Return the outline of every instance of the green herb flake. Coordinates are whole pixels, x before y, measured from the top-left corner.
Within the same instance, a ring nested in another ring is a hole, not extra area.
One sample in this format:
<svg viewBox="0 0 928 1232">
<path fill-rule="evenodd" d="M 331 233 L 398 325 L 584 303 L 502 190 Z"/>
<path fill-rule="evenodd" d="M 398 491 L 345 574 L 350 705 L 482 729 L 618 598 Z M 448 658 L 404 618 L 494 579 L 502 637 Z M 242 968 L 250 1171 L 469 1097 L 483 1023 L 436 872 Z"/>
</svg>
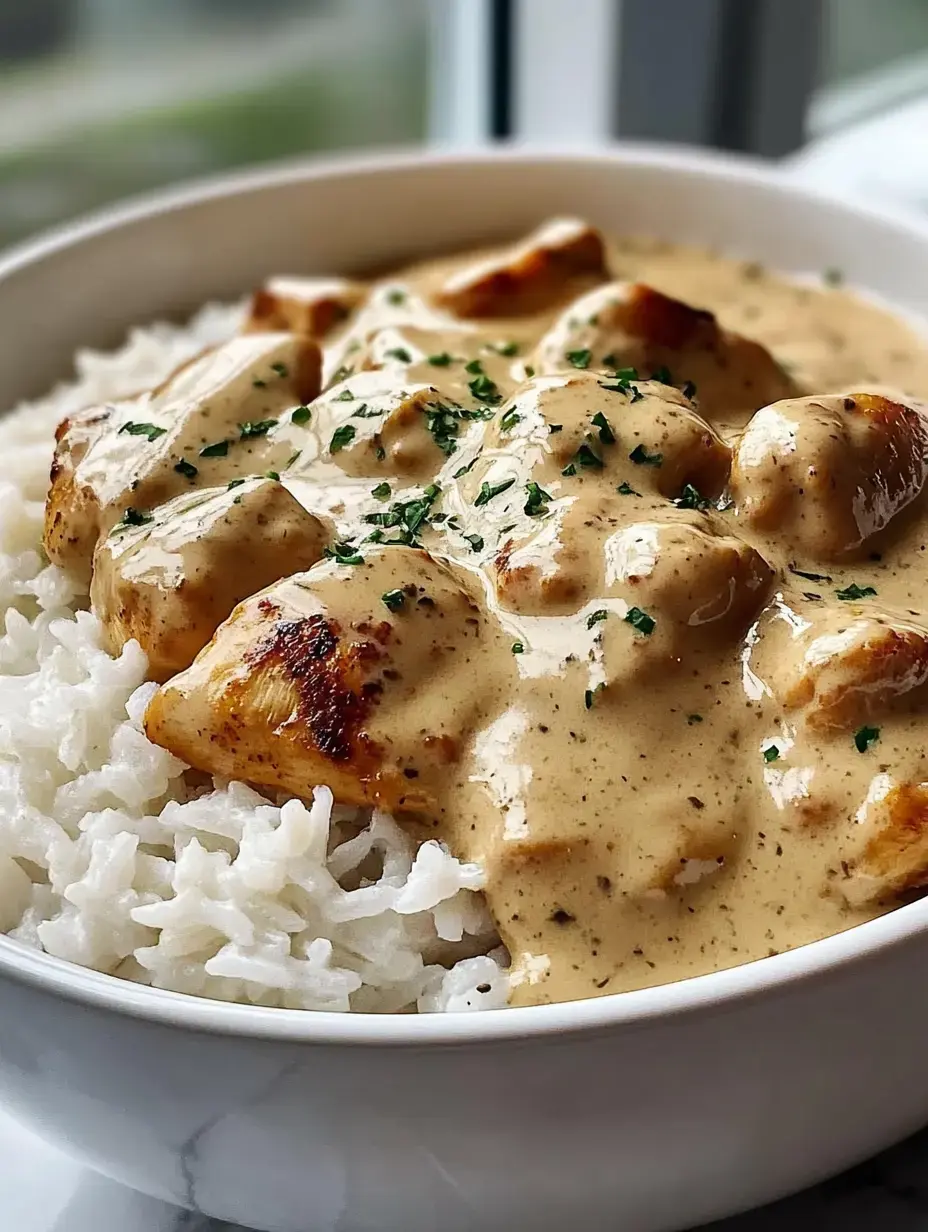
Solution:
<svg viewBox="0 0 928 1232">
<path fill-rule="evenodd" d="M 199 452 L 199 456 L 206 458 L 219 457 L 223 457 L 227 456 L 230 442 L 227 440 L 221 440 L 205 446 Z"/>
<path fill-rule="evenodd" d="M 548 503 L 553 498 L 535 482 L 531 481 L 525 485 L 527 497 L 524 507 L 524 513 L 529 516 L 538 516 L 548 513 Z"/>
<path fill-rule="evenodd" d="M 596 624 L 606 620 L 609 614 L 608 609 L 598 609 L 592 613 L 587 619 L 587 630 L 593 629 Z"/>
<path fill-rule="evenodd" d="M 326 558 L 333 559 L 340 565 L 359 565 L 363 563 L 363 557 L 357 551 L 356 547 L 352 544 L 344 542 L 336 542 L 331 547 L 327 546 L 323 553 Z"/>
<path fill-rule="evenodd" d="M 639 444 L 628 456 L 631 461 L 638 465 L 646 465 L 656 467 L 661 467 L 663 460 L 663 455 L 660 453 L 649 453 L 643 444 Z"/>
<path fill-rule="evenodd" d="M 269 470 L 264 473 L 264 477 L 271 480 L 280 482 L 280 475 L 278 471 L 273 470 Z"/>
<path fill-rule="evenodd" d="M 199 472 L 197 467 L 192 464 L 185 459 L 181 459 L 175 464 L 173 469 L 178 473 L 191 480 L 195 479 Z"/>
<path fill-rule="evenodd" d="M 515 478 L 511 478 L 500 483 L 492 485 L 485 480 L 482 484 L 478 495 L 473 502 L 476 507 L 480 507 L 487 504 L 498 495 L 506 491 L 513 486 L 515 482 Z"/>
<path fill-rule="evenodd" d="M 591 423 L 599 429 L 599 438 L 602 443 L 609 445 L 616 443 L 616 437 L 608 421 L 602 412 L 597 412 L 592 418 Z"/>
<path fill-rule="evenodd" d="M 519 354 L 519 343 L 513 340 L 495 344 L 491 344 L 491 348 L 499 355 L 503 357 L 513 357 Z"/>
<path fill-rule="evenodd" d="M 407 364 L 412 362 L 412 357 L 410 353 L 406 348 L 400 347 L 389 348 L 385 353 L 386 357 L 393 358 L 402 363 Z"/>
<path fill-rule="evenodd" d="M 795 575 L 810 581 L 820 583 L 833 581 L 831 576 L 802 570 L 797 567 L 791 562 L 788 566 L 790 572 Z"/>
<path fill-rule="evenodd" d="M 242 485 L 246 482 L 244 478 L 236 478 L 231 480 L 227 484 L 227 490 L 231 490 Z"/>
<path fill-rule="evenodd" d="M 637 607 L 632 607 L 628 611 L 623 619 L 639 632 L 649 637 L 653 632 L 656 626 L 655 620 L 647 613 Z"/>
<path fill-rule="evenodd" d="M 535 368 L 530 365 L 525 365 L 525 372 L 526 378 L 530 379 L 535 376 Z"/>
<path fill-rule="evenodd" d="M 872 744 L 880 738 L 880 729 L 875 727 L 863 726 L 855 733 L 854 740 L 858 752 L 865 753 Z"/>
<path fill-rule="evenodd" d="M 458 468 L 453 474 L 453 479 L 459 479 L 472 470 L 478 459 L 479 453 L 468 463 Z"/>
<path fill-rule="evenodd" d="M 463 535 L 464 540 L 468 543 L 474 552 L 479 552 L 483 550 L 485 545 L 485 542 L 483 537 L 476 534 Z"/>
<path fill-rule="evenodd" d="M 116 524 L 118 529 L 123 529 L 140 526 L 153 522 L 153 515 L 130 506 L 125 510 L 121 520 Z"/>
<path fill-rule="evenodd" d="M 617 493 L 623 495 L 628 496 L 628 495 L 640 497 L 641 493 L 633 489 L 627 481 L 623 481 L 616 489 Z"/>
<path fill-rule="evenodd" d="M 478 400 L 492 406 L 498 405 L 503 399 L 496 384 L 484 374 L 479 374 L 469 384 L 469 389 L 472 395 Z"/>
<path fill-rule="evenodd" d="M 514 408 L 511 408 L 505 412 L 500 421 L 500 430 L 506 432 L 510 431 L 520 422 L 522 418 Z"/>
<path fill-rule="evenodd" d="M 296 450 L 288 459 L 285 465 L 285 469 L 288 469 L 294 465 L 301 455 L 302 450 Z"/>
<path fill-rule="evenodd" d="M 344 402 L 355 401 L 355 396 L 350 389 L 346 388 L 332 400 L 333 401 Z"/>
<path fill-rule="evenodd" d="M 129 422 L 123 424 L 119 430 L 119 434 L 127 434 L 135 436 L 145 436 L 150 443 L 166 433 L 167 429 L 163 428 L 151 423 Z"/>
<path fill-rule="evenodd" d="M 483 369 L 482 362 L 478 357 L 465 364 L 465 371 L 473 375 L 482 375 L 484 371 Z"/>
<path fill-rule="evenodd" d="M 303 425 L 309 421 L 312 413 L 310 407 L 305 405 L 301 405 L 294 409 L 291 415 L 291 420 L 294 424 Z"/>
<path fill-rule="evenodd" d="M 406 597 L 402 589 L 397 588 L 386 592 L 381 597 L 382 601 L 390 611 L 395 613 L 402 609 L 406 601 Z"/>
<path fill-rule="evenodd" d="M 692 400 L 696 397 L 698 387 L 693 381 L 686 381 L 682 387 L 682 393 L 687 399 Z"/>
<path fill-rule="evenodd" d="M 769 764 L 779 759 L 780 755 L 780 749 L 775 745 L 770 745 L 763 750 L 763 756 L 765 763 Z"/>
<path fill-rule="evenodd" d="M 589 444 L 583 443 L 578 448 L 571 462 L 560 472 L 565 476 L 574 476 L 577 472 L 577 468 L 586 469 L 602 469 L 604 465 L 602 460 Z"/>
<path fill-rule="evenodd" d="M 385 460 L 386 454 L 385 450 L 381 445 L 377 445 L 375 452 L 375 456 L 377 460 L 381 462 Z"/>
<path fill-rule="evenodd" d="M 391 488 L 389 482 L 383 482 L 375 486 L 371 491 L 371 495 L 376 499 L 382 501 L 389 499 L 391 492 Z"/>
<path fill-rule="evenodd" d="M 701 494 L 694 485 L 687 483 L 683 488 L 680 497 L 674 500 L 674 505 L 681 509 L 702 511 L 710 507 L 711 502 Z"/>
<path fill-rule="evenodd" d="M 339 452 L 351 443 L 355 438 L 356 434 L 356 430 L 354 426 L 350 424 L 345 424 L 335 430 L 331 439 L 329 447 L 330 453 L 334 454 Z"/>
<path fill-rule="evenodd" d="M 592 351 L 588 348 L 575 350 L 566 352 L 565 359 L 574 367 L 578 369 L 588 369 L 592 358 Z"/>
<path fill-rule="evenodd" d="M 668 386 L 673 386 L 673 379 L 670 370 L 666 366 L 662 366 L 652 373 L 651 380 Z"/>
<path fill-rule="evenodd" d="M 253 387 L 257 389 L 263 389 L 267 387 L 267 382 L 260 378 L 254 378 L 252 382 Z"/>
<path fill-rule="evenodd" d="M 563 429 L 563 424 L 549 424 L 549 434 L 555 434 L 561 432 Z"/>
<path fill-rule="evenodd" d="M 439 353 L 428 356 L 428 363 L 433 366 L 440 367 L 449 367 L 454 361 L 453 357 L 448 351 Z"/>
<path fill-rule="evenodd" d="M 368 419 L 381 418 L 386 412 L 385 408 L 371 407 L 366 403 L 362 403 L 356 411 L 352 413 L 352 418 Z"/>
<path fill-rule="evenodd" d="M 407 296 L 405 291 L 400 288 L 391 288 L 386 295 L 387 302 L 391 305 L 396 306 L 402 305 L 406 300 Z"/>
<path fill-rule="evenodd" d="M 261 421 L 249 421 L 239 424 L 240 434 L 240 439 L 244 440 L 266 436 L 271 429 L 277 426 L 278 419 L 268 419 Z"/>
<path fill-rule="evenodd" d="M 822 278 L 825 284 L 831 287 L 837 287 L 843 284 L 844 279 L 844 275 L 842 270 L 836 267 L 828 267 L 823 272 Z"/>
<path fill-rule="evenodd" d="M 584 697 L 585 708 L 589 711 L 592 707 L 594 702 L 595 696 L 605 688 L 604 683 L 600 683 L 595 688 L 585 690 Z"/>
<path fill-rule="evenodd" d="M 703 722 L 703 716 L 699 714 L 694 713 L 687 716 L 687 721 L 688 725 L 692 726 Z"/>
<path fill-rule="evenodd" d="M 524 645 L 521 641 L 517 641 L 513 643 L 512 642 L 511 651 L 514 654 L 520 654 L 524 653 Z"/>
<path fill-rule="evenodd" d="M 289 374 L 289 370 L 286 364 L 281 362 L 277 362 L 270 365 L 272 371 L 282 378 L 286 378 Z"/>
<path fill-rule="evenodd" d="M 860 587 L 857 583 L 852 583 L 846 587 L 835 591 L 837 598 L 844 601 L 854 601 L 877 595 L 877 590 L 871 586 Z"/>
</svg>

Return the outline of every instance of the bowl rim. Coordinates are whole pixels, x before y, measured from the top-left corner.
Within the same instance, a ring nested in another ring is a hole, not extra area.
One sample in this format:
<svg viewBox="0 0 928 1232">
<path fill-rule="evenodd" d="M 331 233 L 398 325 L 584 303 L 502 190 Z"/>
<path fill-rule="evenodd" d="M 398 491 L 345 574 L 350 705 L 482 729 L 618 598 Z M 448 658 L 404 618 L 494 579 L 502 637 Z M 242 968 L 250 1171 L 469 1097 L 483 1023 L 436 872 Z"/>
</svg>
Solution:
<svg viewBox="0 0 928 1232">
<path fill-rule="evenodd" d="M 821 980 L 866 963 L 928 931 L 928 898 L 841 932 L 781 954 L 664 985 L 590 999 L 489 1012 L 406 1015 L 289 1010 L 222 1002 L 142 985 L 78 966 L 0 934 L 0 975 L 95 1009 L 200 1033 L 279 1042 L 404 1047 L 483 1044 L 518 1039 L 539 1039 L 642 1025 L 699 1014 L 727 1012 L 738 1005 Z M 906 209 L 869 200 L 849 202 L 760 161 L 733 154 L 628 142 L 592 148 L 507 145 L 447 150 L 397 149 L 368 154 L 289 160 L 212 176 L 119 202 L 42 233 L 0 255 L 0 280 L 105 232 L 190 206 L 271 186 L 355 175 L 400 174 L 426 164 L 437 166 L 483 165 L 504 162 L 553 165 L 569 163 L 660 169 L 762 188 L 773 197 L 801 198 L 879 226 L 889 225 L 928 246 L 928 218 Z"/>
</svg>

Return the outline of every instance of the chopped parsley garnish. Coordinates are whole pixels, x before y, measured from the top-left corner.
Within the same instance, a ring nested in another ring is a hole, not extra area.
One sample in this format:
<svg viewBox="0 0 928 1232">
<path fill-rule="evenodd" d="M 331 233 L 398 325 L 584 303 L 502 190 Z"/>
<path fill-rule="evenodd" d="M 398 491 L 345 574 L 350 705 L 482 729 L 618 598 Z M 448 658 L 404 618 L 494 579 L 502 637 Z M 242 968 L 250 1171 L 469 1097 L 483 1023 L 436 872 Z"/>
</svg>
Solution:
<svg viewBox="0 0 928 1232">
<path fill-rule="evenodd" d="M 359 565 L 363 563 L 363 558 L 357 551 L 355 545 L 344 542 L 336 542 L 331 547 L 327 546 L 324 550 L 324 557 L 334 559 L 339 565 Z"/>
<path fill-rule="evenodd" d="M 332 400 L 341 402 L 354 401 L 356 397 L 350 389 L 346 388 Z"/>
<path fill-rule="evenodd" d="M 469 373 L 475 375 L 479 375 L 483 374 L 483 369 L 482 362 L 478 357 L 465 364 L 465 370 Z"/>
<path fill-rule="evenodd" d="M 406 597 L 402 590 L 398 588 L 385 592 L 381 597 L 382 601 L 391 612 L 397 612 L 405 605 Z"/>
<path fill-rule="evenodd" d="M 476 507 L 483 506 L 487 504 L 498 495 L 506 491 L 513 486 L 516 480 L 513 477 L 498 484 L 492 485 L 486 481 L 483 482 L 478 495 L 473 502 Z"/>
<path fill-rule="evenodd" d="M 192 481 L 199 473 L 198 468 L 185 459 L 181 459 L 174 465 L 174 470 Z"/>
<path fill-rule="evenodd" d="M 616 368 L 615 375 L 618 380 L 622 382 L 630 382 L 639 379 L 639 373 L 636 367 L 617 367 L 613 361 L 609 366 Z M 617 357 L 611 354 L 608 359 L 614 361 Z"/>
<path fill-rule="evenodd" d="M 354 426 L 350 424 L 345 424 L 335 430 L 331 439 L 329 447 L 330 453 L 334 454 L 342 450 L 354 440 L 356 435 L 356 430 Z"/>
<path fill-rule="evenodd" d="M 434 366 L 441 367 L 447 367 L 454 361 L 452 355 L 446 351 L 428 356 L 428 363 Z"/>
<path fill-rule="evenodd" d="M 482 373 L 469 383 L 470 392 L 476 399 L 490 405 L 498 405 L 502 398 L 497 386 L 489 377 Z"/>
<path fill-rule="evenodd" d="M 521 641 L 517 641 L 512 644 L 511 649 L 512 654 L 520 654 L 524 653 L 524 645 Z"/>
<path fill-rule="evenodd" d="M 592 351 L 588 348 L 575 350 L 566 352 L 565 357 L 568 363 L 579 369 L 587 369 L 592 359 Z"/>
<path fill-rule="evenodd" d="M 499 355 L 505 357 L 512 357 L 517 355 L 519 351 L 519 344 L 513 340 L 495 344 L 490 344 L 491 348 Z"/>
<path fill-rule="evenodd" d="M 820 583 L 823 582 L 829 582 L 833 579 L 830 576 L 802 570 L 791 563 L 788 566 L 790 572 L 807 580 Z"/>
<path fill-rule="evenodd" d="M 709 508 L 711 502 L 701 494 L 694 485 L 687 483 L 683 488 L 680 497 L 674 500 L 675 506 L 682 509 L 697 510 L 701 511 Z"/>
<path fill-rule="evenodd" d="M 385 408 L 371 407 L 366 403 L 362 403 L 356 411 L 352 413 L 352 418 L 371 419 L 382 417 L 386 413 Z"/>
<path fill-rule="evenodd" d="M 253 387 L 258 389 L 262 389 L 267 387 L 267 383 L 265 380 L 258 378 L 254 378 L 252 382 Z"/>
<path fill-rule="evenodd" d="M 530 365 L 525 365 L 525 373 L 526 377 L 530 379 L 535 376 L 535 368 Z"/>
<path fill-rule="evenodd" d="M 632 488 L 626 480 L 616 487 L 617 494 L 626 495 L 641 496 L 641 494 Z"/>
<path fill-rule="evenodd" d="M 588 710 L 592 708 L 595 696 L 606 687 L 604 683 L 600 683 L 593 689 L 586 689 L 584 696 L 585 708 Z"/>
<path fill-rule="evenodd" d="M 682 387 L 682 393 L 686 398 L 691 400 L 695 398 L 697 391 L 697 385 L 691 381 L 686 381 Z"/>
<path fill-rule="evenodd" d="M 605 416 L 602 412 L 597 412 L 592 418 L 591 423 L 599 429 L 599 438 L 602 443 L 607 444 L 613 444 L 617 441 L 611 426 Z"/>
<path fill-rule="evenodd" d="M 524 513 L 529 516 L 539 516 L 548 512 L 548 503 L 553 498 L 535 482 L 531 481 L 526 484 L 527 499 L 524 506 Z"/>
<path fill-rule="evenodd" d="M 845 588 L 835 590 L 836 595 L 839 600 L 852 601 L 876 595 L 877 591 L 874 587 L 870 586 L 861 587 L 856 583 L 852 583 Z"/>
<path fill-rule="evenodd" d="M 638 607 L 632 607 L 628 611 L 623 619 L 639 632 L 647 636 L 653 633 L 656 623 L 652 617 Z"/>
<path fill-rule="evenodd" d="M 663 461 L 663 455 L 660 453 L 648 453 L 644 445 L 640 444 L 628 455 L 631 461 L 636 464 L 660 467 Z"/>
<path fill-rule="evenodd" d="M 394 358 L 402 363 L 412 363 L 412 357 L 410 353 L 406 348 L 400 347 L 396 347 L 386 350 L 385 355 L 390 358 Z"/>
<path fill-rule="evenodd" d="M 282 378 L 288 377 L 289 371 L 287 365 L 281 362 L 277 362 L 270 365 L 272 371 Z"/>
<path fill-rule="evenodd" d="M 292 467 L 301 455 L 302 450 L 296 450 L 288 459 L 285 465 L 285 469 Z"/>
<path fill-rule="evenodd" d="M 880 729 L 875 727 L 863 726 L 855 733 L 854 741 L 858 752 L 865 753 L 868 749 L 880 736 Z"/>
<path fill-rule="evenodd" d="M 129 421 L 123 425 L 119 430 L 119 434 L 126 434 L 138 436 L 145 436 L 149 442 L 153 441 L 166 433 L 167 429 L 163 428 L 151 423 L 142 423 Z"/>
<path fill-rule="evenodd" d="M 484 537 L 474 534 L 462 536 L 474 552 L 478 552 L 482 551 L 485 545 Z"/>
<path fill-rule="evenodd" d="M 274 470 L 269 470 L 265 472 L 264 477 L 271 480 L 278 481 L 280 480 L 280 473 Z"/>
<path fill-rule="evenodd" d="M 549 434 L 555 434 L 560 432 L 564 429 L 562 424 L 549 424 Z"/>
<path fill-rule="evenodd" d="M 375 452 L 375 456 L 378 461 L 384 461 L 386 456 L 386 451 L 382 445 L 377 445 Z"/>
<path fill-rule="evenodd" d="M 231 490 L 244 484 L 246 480 L 243 478 L 234 478 L 227 483 L 227 490 Z"/>
<path fill-rule="evenodd" d="M 828 286 L 835 287 L 841 285 L 844 279 L 843 271 L 836 267 L 828 267 L 823 272 L 823 280 Z"/>
<path fill-rule="evenodd" d="M 704 722 L 703 721 L 703 716 L 695 713 L 687 716 L 687 722 L 690 726 Z"/>
<path fill-rule="evenodd" d="M 478 459 L 479 453 L 468 463 L 457 469 L 453 474 L 453 479 L 459 479 L 472 470 Z"/>
<path fill-rule="evenodd" d="M 305 405 L 301 405 L 294 409 L 291 415 L 292 422 L 298 425 L 302 425 L 308 422 L 311 417 L 311 408 Z"/>
<path fill-rule="evenodd" d="M 607 609 L 599 609 L 590 614 L 587 620 L 587 629 L 589 630 L 593 628 L 596 624 L 606 620 L 608 617 L 609 613 Z"/>
<path fill-rule="evenodd" d="M 446 456 L 450 456 L 456 451 L 462 423 L 467 421 L 488 419 L 492 417 L 493 412 L 488 409 L 466 410 L 458 405 L 438 402 L 426 404 L 422 409 L 426 417 L 428 429 L 436 445 Z"/>
<path fill-rule="evenodd" d="M 332 375 L 332 384 L 337 384 L 346 379 L 353 374 L 354 370 L 353 366 L 345 365 L 341 365 Z"/>
<path fill-rule="evenodd" d="M 406 292 L 400 288 L 392 288 L 387 293 L 386 297 L 389 304 L 396 306 L 403 304 L 406 300 Z"/>
<path fill-rule="evenodd" d="M 390 484 L 387 482 L 383 482 L 375 486 L 371 491 L 371 495 L 378 500 L 382 501 L 389 499 L 391 492 Z"/>
<path fill-rule="evenodd" d="M 381 513 L 366 514 L 363 519 L 366 523 L 387 529 L 399 528 L 399 538 L 389 542 L 416 546 L 416 535 L 420 528 L 428 522 L 431 509 L 440 492 L 440 488 L 432 483 L 424 491 L 422 496 L 408 501 L 395 502 L 388 510 Z"/>
<path fill-rule="evenodd" d="M 239 424 L 240 432 L 240 440 L 255 438 L 267 435 L 270 430 L 278 425 L 277 419 L 268 419 L 261 421 L 249 421 Z"/>
<path fill-rule="evenodd" d="M 583 443 L 578 448 L 572 461 L 562 471 L 562 475 L 571 476 L 577 474 L 577 467 L 584 469 L 602 469 L 604 464 L 602 460 L 587 443 Z"/>
<path fill-rule="evenodd" d="M 521 421 L 521 417 L 513 407 L 505 412 L 500 421 L 500 427 L 501 431 L 509 431 L 513 428 Z"/>
<path fill-rule="evenodd" d="M 770 745 L 762 751 L 765 763 L 771 763 L 777 760 L 780 756 L 780 749 L 775 745 Z"/>
<path fill-rule="evenodd" d="M 669 386 L 673 386 L 673 379 L 670 371 L 666 366 L 662 366 L 652 373 L 651 380 Z"/>
<path fill-rule="evenodd" d="M 141 511 L 129 505 L 126 509 L 120 522 L 116 524 L 116 528 L 124 529 L 144 525 L 153 521 L 153 516 L 149 513 Z"/>
<path fill-rule="evenodd" d="M 635 372 L 635 369 L 620 369 L 616 375 L 618 379 L 615 384 L 609 384 L 605 382 L 600 382 L 600 387 L 609 392 L 615 392 L 620 393 L 628 397 L 632 403 L 642 400 L 643 396 L 637 386 L 631 383 L 630 379 L 621 375 L 625 372 Z"/>
<path fill-rule="evenodd" d="M 203 447 L 199 452 L 199 456 L 206 458 L 215 457 L 223 457 L 227 456 L 230 442 L 227 440 L 221 440 Z"/>
</svg>

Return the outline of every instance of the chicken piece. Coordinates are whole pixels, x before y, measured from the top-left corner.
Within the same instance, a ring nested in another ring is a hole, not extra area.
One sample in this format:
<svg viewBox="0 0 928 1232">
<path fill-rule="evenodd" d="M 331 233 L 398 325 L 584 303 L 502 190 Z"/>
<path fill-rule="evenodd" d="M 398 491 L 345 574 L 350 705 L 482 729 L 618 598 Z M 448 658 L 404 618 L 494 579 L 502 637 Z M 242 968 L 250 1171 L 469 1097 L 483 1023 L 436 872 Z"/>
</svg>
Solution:
<svg viewBox="0 0 928 1232">
<path fill-rule="evenodd" d="M 287 331 L 321 340 L 337 325 L 346 320 L 365 298 L 368 290 L 364 284 L 340 278 L 288 278 L 278 277 L 270 280 L 254 294 L 244 332 Z"/>
<path fill-rule="evenodd" d="M 640 283 L 615 282 L 597 288 L 569 305 L 538 345 L 534 365 L 539 373 L 564 372 L 576 367 L 606 370 L 634 369 L 643 379 L 667 372 L 663 379 L 694 390 L 701 412 L 711 421 L 731 422 L 776 399 L 788 397 L 796 391 L 792 383 L 763 345 L 722 328 L 711 312 L 700 310 Z"/>
<path fill-rule="evenodd" d="M 438 816 L 442 794 L 458 770 L 466 742 L 486 705 L 493 675 L 482 663 L 496 635 L 474 597 L 469 578 L 413 548 L 366 549 L 362 563 L 342 566 L 330 561 L 279 583 L 240 604 L 189 668 L 165 685 L 150 703 L 144 720 L 147 736 L 198 769 L 305 796 L 315 784 L 328 784 L 339 801 Z"/>
<path fill-rule="evenodd" d="M 893 702 L 917 689 L 928 680 L 928 628 L 903 615 L 883 613 L 871 603 L 835 606 L 810 603 L 801 606 L 801 615 L 779 597 L 762 618 L 752 638 L 746 663 L 753 675 L 788 710 L 801 711 L 808 727 L 814 732 L 850 731 L 885 714 Z"/>
<path fill-rule="evenodd" d="M 320 520 L 305 511 L 278 481 L 257 477 L 236 486 L 195 490 L 158 506 L 150 520 L 135 525 L 120 523 L 96 546 L 90 602 L 104 627 L 106 647 L 116 656 L 128 640 L 136 639 L 149 657 L 149 678 L 161 682 L 187 667 L 239 601 L 285 576 L 310 567 L 322 558 L 328 530 Z"/>
<path fill-rule="evenodd" d="M 730 484 L 739 516 L 760 532 L 775 532 L 798 558 L 829 561 L 860 550 L 922 492 L 928 472 L 928 419 L 918 410 L 870 393 L 801 397 L 765 407 L 752 418 L 736 448 Z"/>
<path fill-rule="evenodd" d="M 874 780 L 867 800 L 858 815 L 852 842 L 842 851 L 844 876 L 837 886 L 851 907 L 862 908 L 886 902 L 906 892 L 921 888 L 928 884 L 928 783 L 894 783 L 888 774 L 881 774 Z"/>
<path fill-rule="evenodd" d="M 271 434 L 290 409 L 309 402 L 319 392 L 321 356 L 316 343 L 290 334 L 270 333 L 239 337 L 185 365 L 153 392 L 114 405 L 87 411 L 64 421 L 59 427 L 45 516 L 44 543 L 48 558 L 88 584 L 95 544 L 129 509 L 147 511 L 189 488 L 191 481 L 213 485 L 270 468 L 282 469 L 293 448 L 291 424 L 286 435 Z"/>
<path fill-rule="evenodd" d="M 576 288 L 578 278 L 594 278 L 598 281 L 607 274 L 605 247 L 601 234 L 580 220 L 566 218 L 549 221 L 517 244 L 499 254 L 458 271 L 445 282 L 435 298 L 441 306 L 464 318 L 516 315 L 541 311 L 561 301 Z"/>
</svg>

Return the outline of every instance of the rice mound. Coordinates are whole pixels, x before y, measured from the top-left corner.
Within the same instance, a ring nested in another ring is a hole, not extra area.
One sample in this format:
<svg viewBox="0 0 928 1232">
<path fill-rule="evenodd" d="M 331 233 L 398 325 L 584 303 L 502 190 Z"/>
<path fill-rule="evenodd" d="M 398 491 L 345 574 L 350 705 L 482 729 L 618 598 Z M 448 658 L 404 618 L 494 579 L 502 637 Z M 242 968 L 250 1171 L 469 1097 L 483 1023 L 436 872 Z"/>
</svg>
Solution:
<svg viewBox="0 0 928 1232">
<path fill-rule="evenodd" d="M 18 941 L 74 963 L 165 989 L 223 1000 L 299 1009 L 378 1012 L 476 1010 L 505 1006 L 509 981 L 493 930 L 482 895 L 482 868 L 459 861 L 434 839 L 417 845 L 387 814 L 339 807 L 326 786 L 307 791 L 307 801 L 267 798 L 239 782 L 194 783 L 182 762 L 147 740 L 140 719 L 155 686 L 145 682 L 147 657 L 134 641 L 115 660 L 101 648 L 101 626 L 68 576 L 41 554 L 41 532 L 54 428 L 71 411 L 151 387 L 199 350 L 231 335 L 241 310 L 208 306 L 184 329 L 161 324 L 133 331 L 124 349 L 112 354 L 79 353 L 76 381 L 38 402 L 23 405 L 0 422 L 0 609 L 5 612 L 0 648 L 0 930 Z"/>
</svg>

